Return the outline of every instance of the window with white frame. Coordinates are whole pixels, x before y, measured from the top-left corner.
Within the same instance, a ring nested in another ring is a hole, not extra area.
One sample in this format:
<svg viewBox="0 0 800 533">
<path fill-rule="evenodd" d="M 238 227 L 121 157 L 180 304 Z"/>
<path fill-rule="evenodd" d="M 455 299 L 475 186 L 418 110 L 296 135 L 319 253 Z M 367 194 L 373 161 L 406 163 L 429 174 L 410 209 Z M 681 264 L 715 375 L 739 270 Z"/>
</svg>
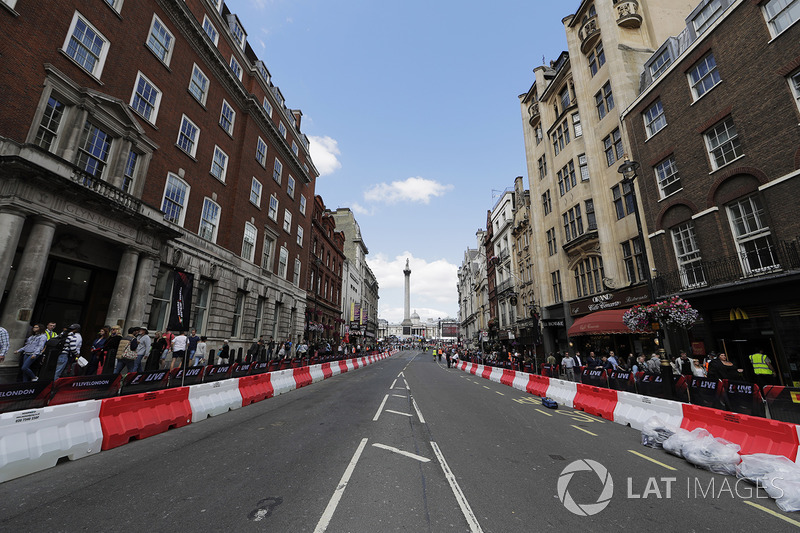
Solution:
<svg viewBox="0 0 800 533">
<path fill-rule="evenodd" d="M 591 256 L 578 263 L 574 271 L 577 294 L 578 298 L 602 292 L 605 290 L 602 281 L 604 273 L 602 258 L 597 256 Z"/>
<path fill-rule="evenodd" d="M 177 142 L 178 147 L 188 154 L 193 157 L 195 156 L 200 132 L 199 128 L 187 117 L 183 115 Z"/>
<path fill-rule="evenodd" d="M 172 34 L 167 28 L 165 24 L 154 14 L 149 33 L 147 45 L 150 49 L 161 61 L 167 65 L 169 64 L 174 46 L 174 38 Z"/>
<path fill-rule="evenodd" d="M 653 136 L 667 125 L 662 103 L 660 99 L 659 99 L 648 108 L 643 114 L 644 122 L 648 138 Z"/>
<path fill-rule="evenodd" d="M 292 214 L 289 209 L 285 209 L 284 211 L 283 228 L 287 233 L 291 234 L 292 220 Z"/>
<path fill-rule="evenodd" d="M 304 229 L 299 223 L 297 226 L 297 244 L 302 247 L 303 246 L 304 234 Z"/>
<path fill-rule="evenodd" d="M 543 138 L 543 128 L 541 123 L 539 123 L 535 128 L 535 137 L 537 146 L 542 142 Z"/>
<path fill-rule="evenodd" d="M 243 71 L 241 66 L 234 56 L 231 56 L 230 65 L 231 70 L 237 78 L 241 81 L 243 75 Z"/>
<path fill-rule="evenodd" d="M 788 79 L 791 89 L 796 101 L 798 108 L 800 108 L 800 70 L 797 70 L 790 75 Z"/>
<path fill-rule="evenodd" d="M 670 155 L 654 167 L 661 198 L 664 198 L 682 189 L 680 175 L 675 160 L 674 155 Z"/>
<path fill-rule="evenodd" d="M 301 195 L 300 197 L 299 208 L 301 214 L 305 216 L 306 214 L 306 204 L 307 202 L 305 196 Z"/>
<path fill-rule="evenodd" d="M 301 273 L 301 263 L 300 259 L 296 258 L 294 263 L 293 280 L 293 284 L 298 287 L 300 287 Z"/>
<path fill-rule="evenodd" d="M 109 41 L 92 25 L 77 10 L 74 15 L 66 38 L 62 48 L 64 52 L 85 70 L 96 78 L 100 79 L 108 51 Z"/>
<path fill-rule="evenodd" d="M 723 10 L 722 0 L 710 0 L 695 16 L 692 20 L 693 25 L 697 35 L 701 35 L 721 14 Z"/>
<path fill-rule="evenodd" d="M 289 174 L 287 181 L 287 191 L 288 195 L 292 198 L 294 198 L 295 194 L 295 179 L 290 175 Z"/>
<path fill-rule="evenodd" d="M 148 328 L 154 330 L 162 330 L 166 327 L 170 312 L 170 306 L 172 294 L 174 275 L 172 269 L 161 266 L 158 272 L 149 314 Z"/>
<path fill-rule="evenodd" d="M 216 28 L 211 21 L 207 15 L 204 15 L 203 26 L 202 24 L 203 29 L 209 38 L 216 47 L 218 43 L 219 34 Z"/>
<path fill-rule="evenodd" d="M 735 126 L 731 117 L 728 118 L 714 126 L 704 134 L 711 163 L 713 169 L 717 169 L 728 164 L 735 159 L 743 155 L 743 153 Z"/>
<path fill-rule="evenodd" d="M 264 309 L 266 305 L 266 298 L 262 297 L 257 297 L 256 308 L 254 319 L 254 335 L 261 336 L 262 332 L 264 313 Z"/>
<path fill-rule="evenodd" d="M 593 78 L 599 70 L 605 63 L 605 58 L 602 41 L 600 41 L 596 46 L 590 53 L 588 57 L 588 61 L 591 75 Z"/>
<path fill-rule="evenodd" d="M 250 196 L 250 202 L 259 207 L 260 207 L 261 196 L 262 192 L 262 185 L 259 180 L 252 176 Z"/>
<path fill-rule="evenodd" d="M 192 74 L 189 85 L 188 90 L 201 104 L 205 105 L 208 92 L 209 82 L 208 78 L 198 66 L 194 63 Z"/>
<path fill-rule="evenodd" d="M 277 197 L 273 193 L 270 197 L 270 200 L 268 214 L 269 218 L 276 222 L 277 222 L 277 215 L 279 204 Z"/>
<path fill-rule="evenodd" d="M 578 139 L 577 138 L 582 136 L 582 127 L 579 112 L 574 112 L 576 113 L 572 113 L 572 119 L 574 138 Z"/>
<path fill-rule="evenodd" d="M 117 12 L 120 13 L 124 0 L 105 0 L 106 4 Z M 13 8 L 17 0 L 1 0 L 8 4 Z"/>
<path fill-rule="evenodd" d="M 578 157 L 579 170 L 581 181 L 589 181 L 590 177 L 589 175 L 587 155 L 583 154 L 579 154 Z"/>
<path fill-rule="evenodd" d="M 671 229 L 672 240 L 677 262 L 681 284 L 685 288 L 689 288 L 707 285 L 704 272 L 702 267 L 700 250 L 696 240 L 693 223 L 688 222 Z"/>
<path fill-rule="evenodd" d="M 163 198 L 161 211 L 164 213 L 164 219 L 168 221 L 182 226 L 183 225 L 190 189 L 189 184 L 174 174 L 169 173 L 167 177 Z"/>
<path fill-rule="evenodd" d="M 244 310 L 244 304 L 246 297 L 245 291 L 237 290 L 232 319 L 231 338 L 238 338 L 242 333 L 242 325 Z"/>
<path fill-rule="evenodd" d="M 568 242 L 578 237 L 584 233 L 582 214 L 580 204 L 577 204 L 562 215 L 565 235 L 565 242 Z"/>
<path fill-rule="evenodd" d="M 279 253 L 279 259 L 278 272 L 277 274 L 280 278 L 285 279 L 287 278 L 288 262 L 288 250 L 282 246 Z"/>
<path fill-rule="evenodd" d="M 210 173 L 221 182 L 225 182 L 228 160 L 228 156 L 219 146 L 215 146 L 213 158 Z"/>
<path fill-rule="evenodd" d="M 228 18 L 229 26 L 232 36 L 240 48 L 244 50 L 246 35 L 243 28 L 235 15 L 229 15 Z"/>
<path fill-rule="evenodd" d="M 272 106 L 269 102 L 267 97 L 265 96 L 263 100 L 263 108 L 267 116 L 267 117 L 271 118 L 272 116 L 273 110 Z"/>
<path fill-rule="evenodd" d="M 191 321 L 192 327 L 200 331 L 205 331 L 207 321 L 210 299 L 212 290 L 212 286 L 210 281 L 206 279 L 200 279 L 197 285 L 197 297 L 193 299 L 193 308 Z"/>
<path fill-rule="evenodd" d="M 800 18 L 800 0 L 770 0 L 763 5 L 765 15 L 773 37 L 780 34 Z"/>
<path fill-rule="evenodd" d="M 772 239 L 770 228 L 767 222 L 764 209 L 758 196 L 751 196 L 727 206 L 728 216 L 739 252 L 739 257 L 745 276 L 781 268 Z"/>
<path fill-rule="evenodd" d="M 205 198 L 204 201 L 198 235 L 202 238 L 211 242 L 216 242 L 216 239 L 219 225 L 220 213 L 221 210 L 219 205 L 209 198 Z"/>
<path fill-rule="evenodd" d="M 274 162 L 273 177 L 274 181 L 280 184 L 281 182 L 282 169 L 282 165 L 280 161 L 276 158 Z"/>
<path fill-rule="evenodd" d="M 695 99 L 696 100 L 701 97 L 720 82 L 721 78 L 719 73 L 713 53 L 710 53 L 696 63 L 688 73 L 691 88 Z"/>
<path fill-rule="evenodd" d="M 76 165 L 89 174 L 97 178 L 102 178 L 107 164 L 112 140 L 109 134 L 87 120 L 82 131 L 76 159 Z"/>
<path fill-rule="evenodd" d="M 34 143 L 48 151 L 55 149 L 61 123 L 66 107 L 64 103 L 51 95 L 48 99 L 48 101 L 37 131 L 36 137 Z"/>
<path fill-rule="evenodd" d="M 220 126 L 230 135 L 233 135 L 233 129 L 235 121 L 236 114 L 232 107 L 223 99 L 220 117 L 219 122 Z"/>
<path fill-rule="evenodd" d="M 130 194 L 132 190 L 138 168 L 139 154 L 133 150 L 129 150 L 128 155 L 123 173 L 123 177 L 122 190 Z"/>
<path fill-rule="evenodd" d="M 271 272 L 273 268 L 273 255 L 275 243 L 275 239 L 274 239 L 268 235 L 265 235 L 262 253 L 262 260 L 261 267 Z"/>
<path fill-rule="evenodd" d="M 577 185 L 574 163 L 571 159 L 566 166 L 557 172 L 557 178 L 559 186 L 560 195 L 562 196 Z"/>
<path fill-rule="evenodd" d="M 152 124 L 155 124 L 162 96 L 161 92 L 149 79 L 139 72 L 136 80 L 131 98 L 130 105 L 139 115 Z"/>
<path fill-rule="evenodd" d="M 299 150 L 298 146 L 295 141 L 292 141 L 291 146 L 291 148 L 295 156 L 299 156 Z"/>
<path fill-rule="evenodd" d="M 614 101 L 610 81 L 605 83 L 599 92 L 595 94 L 595 100 L 598 113 L 599 119 L 603 119 L 614 107 Z"/>
<path fill-rule="evenodd" d="M 284 139 L 286 139 L 287 135 L 287 130 L 285 126 L 282 121 L 279 124 L 279 132 Z"/>
<path fill-rule="evenodd" d="M 241 257 L 251 262 L 254 260 L 256 240 L 257 238 L 257 230 L 255 226 L 249 222 L 246 222 L 244 228 L 242 247 Z"/>
<path fill-rule="evenodd" d="M 671 52 L 669 48 L 665 48 L 649 66 L 650 74 L 653 80 L 657 79 L 669 66 L 672 62 Z"/>
<path fill-rule="evenodd" d="M 257 142 L 256 155 L 256 159 L 261 165 L 265 167 L 266 165 L 267 146 L 264 140 L 259 136 Z"/>
</svg>

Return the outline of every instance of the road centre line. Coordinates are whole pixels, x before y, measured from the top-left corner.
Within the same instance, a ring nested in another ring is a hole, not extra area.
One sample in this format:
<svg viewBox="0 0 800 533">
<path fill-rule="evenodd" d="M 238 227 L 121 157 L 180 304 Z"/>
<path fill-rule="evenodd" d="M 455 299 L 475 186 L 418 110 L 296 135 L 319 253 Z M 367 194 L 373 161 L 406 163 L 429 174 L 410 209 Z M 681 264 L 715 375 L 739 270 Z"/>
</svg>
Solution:
<svg viewBox="0 0 800 533">
<path fill-rule="evenodd" d="M 745 500 L 744 503 L 767 513 L 771 515 L 781 519 L 795 526 L 800 527 L 800 522 L 787 517 L 777 512 L 755 503 Z"/>
<path fill-rule="evenodd" d="M 453 474 L 446 462 L 443 455 L 436 442 L 431 441 L 431 445 L 439 463 L 448 481 L 465 518 L 470 528 L 470 533 L 482 533 L 482 530 L 475 516 Z"/>
<path fill-rule="evenodd" d="M 494 391 L 498 394 L 502 396 L 505 396 L 505 394 L 501 392 L 497 391 Z"/>
<path fill-rule="evenodd" d="M 422 415 L 420 410 L 413 397 L 412 398 L 412 404 L 417 414 L 420 421 L 420 423 L 426 423 Z"/>
<path fill-rule="evenodd" d="M 572 427 L 576 429 L 584 432 L 593 436 L 598 436 L 598 435 L 592 432 L 580 427 L 575 425 L 571 425 Z"/>
<path fill-rule="evenodd" d="M 380 415 L 382 410 L 388 399 L 388 393 L 384 398 L 379 407 L 378 411 L 377 411 L 375 417 L 374 415 L 373 421 L 377 421 Z"/>
<path fill-rule="evenodd" d="M 677 471 L 677 469 L 665 464 L 650 457 L 644 454 L 638 452 L 634 450 L 627 450 L 631 453 L 639 457 L 649 461 L 665 468 L 672 471 Z"/>
<path fill-rule="evenodd" d="M 411 417 L 414 415 L 407 413 L 405 413 L 393 410 L 387 409 L 384 411 L 386 412 L 401 415 L 409 417 Z"/>
<path fill-rule="evenodd" d="M 368 439 L 364 437 L 361 441 L 355 453 L 347 467 L 335 490 L 333 495 L 315 528 L 314 533 L 321 533 L 325 532 L 335 511 L 357 463 L 367 443 Z"/>
<path fill-rule="evenodd" d="M 552 417 L 553 415 L 552 414 L 547 412 L 540 409 L 534 409 L 538 412 L 547 416 L 548 416 Z"/>
<path fill-rule="evenodd" d="M 394 447 L 377 443 L 373 443 L 372 446 L 390 451 L 407 457 L 412 458 L 421 462 L 430 462 L 430 459 L 424 457 L 419 455 L 404 451 Z"/>
<path fill-rule="evenodd" d="M 486 389 L 492 390 L 489 388 L 491 387 L 489 387 L 485 385 L 482 386 Z"/>
<path fill-rule="evenodd" d="M 407 396 L 406 395 L 392 394 L 393 397 L 403 398 L 407 398 Z"/>
</svg>

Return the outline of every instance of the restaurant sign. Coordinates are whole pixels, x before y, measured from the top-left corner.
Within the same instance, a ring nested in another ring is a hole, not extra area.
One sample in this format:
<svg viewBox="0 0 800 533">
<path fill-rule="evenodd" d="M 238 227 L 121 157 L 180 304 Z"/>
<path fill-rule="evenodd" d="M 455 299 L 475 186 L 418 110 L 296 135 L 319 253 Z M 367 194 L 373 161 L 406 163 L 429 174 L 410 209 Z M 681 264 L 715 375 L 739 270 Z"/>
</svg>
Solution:
<svg viewBox="0 0 800 533">
<path fill-rule="evenodd" d="M 649 299 L 648 291 L 646 286 L 640 286 L 634 288 L 612 292 L 606 292 L 592 297 L 579 300 L 570 303 L 570 311 L 572 316 L 584 315 L 593 312 L 603 310 L 621 308 L 627 308 L 637 304 L 647 303 Z"/>
</svg>

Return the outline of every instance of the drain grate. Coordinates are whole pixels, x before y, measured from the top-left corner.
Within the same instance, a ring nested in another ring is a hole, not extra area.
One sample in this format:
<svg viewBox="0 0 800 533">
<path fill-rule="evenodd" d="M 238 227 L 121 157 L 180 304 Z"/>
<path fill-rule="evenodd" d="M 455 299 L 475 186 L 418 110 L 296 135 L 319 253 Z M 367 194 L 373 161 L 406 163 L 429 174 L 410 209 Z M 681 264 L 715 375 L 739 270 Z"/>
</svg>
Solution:
<svg viewBox="0 0 800 533">
<path fill-rule="evenodd" d="M 551 454 L 549 457 L 554 460 L 564 461 L 566 460 L 563 456 L 559 455 L 555 455 Z"/>
</svg>

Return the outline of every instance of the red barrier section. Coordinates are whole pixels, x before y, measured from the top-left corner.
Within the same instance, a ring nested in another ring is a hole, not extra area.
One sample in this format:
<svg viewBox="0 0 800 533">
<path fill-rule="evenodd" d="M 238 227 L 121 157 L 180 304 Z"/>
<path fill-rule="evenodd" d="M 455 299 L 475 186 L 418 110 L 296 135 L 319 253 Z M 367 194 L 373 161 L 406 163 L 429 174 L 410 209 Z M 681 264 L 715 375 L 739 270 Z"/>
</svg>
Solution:
<svg viewBox="0 0 800 533">
<path fill-rule="evenodd" d="M 546 397 L 549 385 L 549 377 L 534 374 L 530 374 L 528 383 L 526 388 L 527 392 L 541 397 Z"/>
<path fill-rule="evenodd" d="M 477 370 L 478 366 L 477 364 L 473 364 L 469 370 L 472 375 L 476 375 Z"/>
<path fill-rule="evenodd" d="M 513 386 L 513 382 L 516 376 L 516 371 L 509 369 L 503 369 L 503 373 L 501 377 L 501 384 L 508 386 Z"/>
<path fill-rule="evenodd" d="M 100 420 L 103 434 L 102 450 L 106 450 L 126 444 L 132 440 L 146 438 L 166 431 L 170 429 L 188 425 L 192 418 L 191 406 L 188 397 L 189 387 L 175 388 L 101 400 Z"/>
<path fill-rule="evenodd" d="M 354 369 L 358 369 L 359 367 L 359 358 L 354 358 L 352 359 L 351 359 L 353 366 Z"/>
<path fill-rule="evenodd" d="M 346 360 L 340 360 L 339 363 L 340 373 L 345 373 L 348 371 L 347 364 Z"/>
<path fill-rule="evenodd" d="M 493 367 L 486 365 L 483 370 L 481 377 L 485 379 L 490 379 L 491 374 L 493 370 Z"/>
<path fill-rule="evenodd" d="M 239 378 L 239 387 L 243 402 L 243 406 L 251 404 L 258 401 L 273 397 L 274 393 L 274 389 L 271 382 L 271 373 L 263 373 Z"/>
<path fill-rule="evenodd" d="M 726 412 L 706 407 L 683 404 L 683 420 L 680 427 L 691 430 L 701 427 L 705 428 L 715 437 L 720 437 L 739 445 L 741 449 L 740 454 L 766 453 L 785 456 L 796 462 L 800 443 L 796 424 L 794 424 L 745 415 Z"/>
<path fill-rule="evenodd" d="M 330 367 L 331 363 L 327 362 L 321 365 L 321 369 L 323 373 L 323 379 L 327 379 L 331 377 L 333 373 Z"/>
<path fill-rule="evenodd" d="M 293 370 L 293 376 L 296 384 L 296 388 L 300 388 L 312 384 L 312 377 L 310 373 L 310 367 L 304 366 Z"/>
<path fill-rule="evenodd" d="M 604 418 L 610 421 L 614 421 L 614 412 L 617 404 L 618 398 L 616 390 L 577 383 L 577 391 L 573 403 L 574 408 L 578 409 L 590 414 Z"/>
</svg>

